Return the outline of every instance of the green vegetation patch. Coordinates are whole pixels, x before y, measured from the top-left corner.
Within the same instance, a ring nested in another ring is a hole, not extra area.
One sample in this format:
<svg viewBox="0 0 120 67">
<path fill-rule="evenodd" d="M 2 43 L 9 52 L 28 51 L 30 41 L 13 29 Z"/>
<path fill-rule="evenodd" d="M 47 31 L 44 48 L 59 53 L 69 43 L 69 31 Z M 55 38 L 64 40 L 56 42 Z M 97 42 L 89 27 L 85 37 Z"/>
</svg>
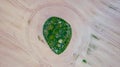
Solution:
<svg viewBox="0 0 120 67">
<path fill-rule="evenodd" d="M 72 30 L 70 24 L 63 19 L 58 17 L 51 17 L 47 19 L 43 26 L 43 34 L 46 41 L 53 52 L 57 54 L 61 54 L 63 51 L 64 53 L 64 51 L 67 47 L 71 39 L 72 35 Z"/>
<path fill-rule="evenodd" d="M 83 59 L 82 62 L 87 63 L 86 59 Z"/>
</svg>

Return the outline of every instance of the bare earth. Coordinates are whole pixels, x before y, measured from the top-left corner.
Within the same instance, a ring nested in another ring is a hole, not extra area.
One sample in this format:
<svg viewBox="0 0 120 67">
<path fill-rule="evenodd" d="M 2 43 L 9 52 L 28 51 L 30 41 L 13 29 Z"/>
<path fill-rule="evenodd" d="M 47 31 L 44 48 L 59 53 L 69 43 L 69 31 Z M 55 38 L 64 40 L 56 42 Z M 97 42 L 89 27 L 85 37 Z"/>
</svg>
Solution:
<svg viewBox="0 0 120 67">
<path fill-rule="evenodd" d="M 120 0 L 0 0 L 0 67 L 120 67 Z M 52 16 L 57 16 L 63 18 L 71 25 L 72 29 L 72 38 L 69 45 L 65 51 L 61 54 L 57 55 L 51 51 L 51 50 L 44 39 L 42 32 L 43 25 L 47 18 L 51 17 Z"/>
</svg>

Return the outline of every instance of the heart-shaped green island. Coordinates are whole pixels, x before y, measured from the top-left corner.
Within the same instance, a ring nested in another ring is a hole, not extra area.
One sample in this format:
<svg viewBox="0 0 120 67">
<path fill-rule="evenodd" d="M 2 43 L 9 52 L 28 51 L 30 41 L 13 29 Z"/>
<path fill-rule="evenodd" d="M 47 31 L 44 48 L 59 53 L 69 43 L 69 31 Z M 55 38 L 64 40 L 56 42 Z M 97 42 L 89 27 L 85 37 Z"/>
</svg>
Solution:
<svg viewBox="0 0 120 67">
<path fill-rule="evenodd" d="M 43 26 L 43 35 L 47 43 L 53 52 L 59 55 L 60 54 L 63 52 L 64 52 L 68 45 L 71 39 L 72 35 L 72 30 L 70 24 L 63 19 L 62 18 L 53 16 L 53 17 L 48 18 L 45 22 Z"/>
</svg>

